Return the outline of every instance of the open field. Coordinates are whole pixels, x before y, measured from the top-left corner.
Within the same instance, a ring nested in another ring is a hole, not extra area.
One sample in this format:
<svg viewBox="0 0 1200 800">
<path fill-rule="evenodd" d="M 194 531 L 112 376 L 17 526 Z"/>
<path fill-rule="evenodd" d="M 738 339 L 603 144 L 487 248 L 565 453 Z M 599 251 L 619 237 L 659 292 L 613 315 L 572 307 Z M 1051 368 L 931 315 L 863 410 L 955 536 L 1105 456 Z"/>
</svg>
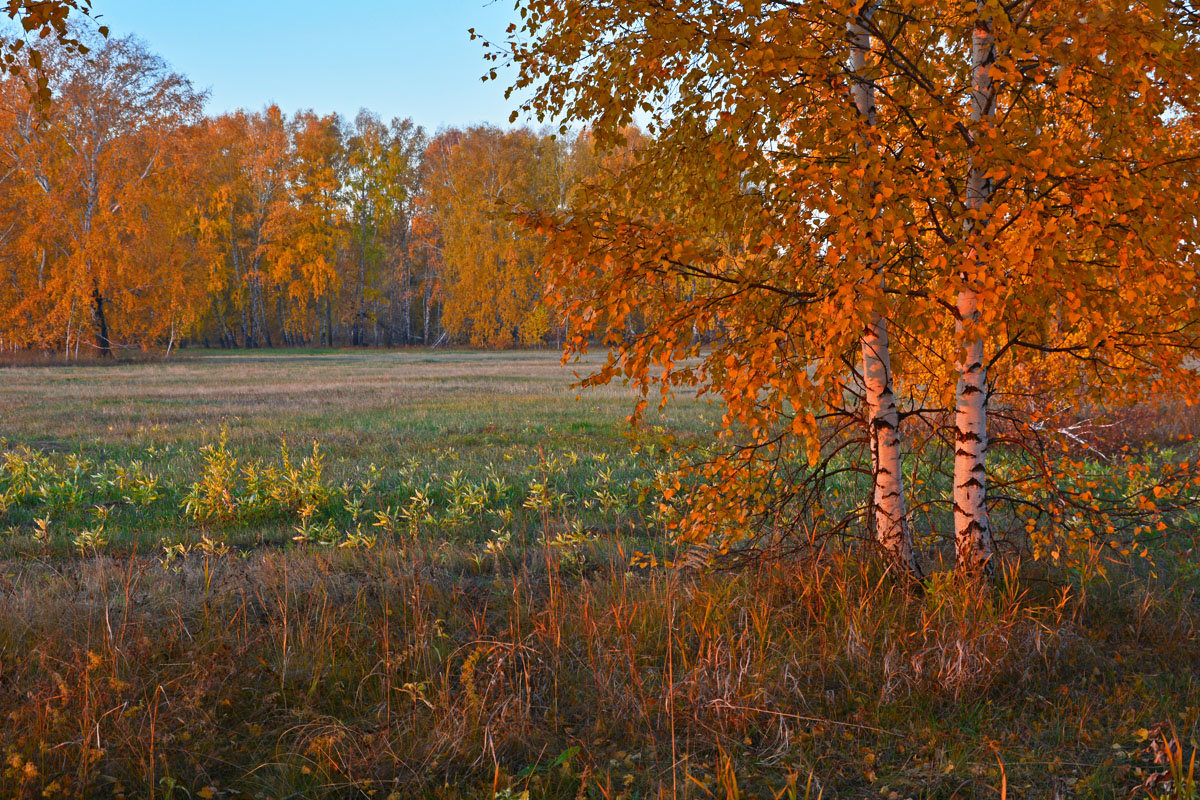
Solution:
<svg viewBox="0 0 1200 800">
<path fill-rule="evenodd" d="M 539 464 L 551 459 L 562 489 L 594 494 L 584 483 L 595 478 L 597 462 L 626 484 L 636 471 L 645 478 L 645 460 L 632 461 L 629 425 L 630 391 L 616 386 L 580 396 L 572 388 L 574 368 L 563 368 L 557 354 L 291 352 L 205 356 L 162 364 L 153 362 L 80 367 L 22 367 L 3 370 L 0 400 L 6 410 L 2 434 L 11 448 L 49 459 L 39 472 L 37 463 L 21 497 L 10 503 L 13 526 L 0 545 L 0 552 L 29 549 L 36 519 L 49 518 L 52 535 L 36 545 L 60 550 L 94 522 L 98 505 L 105 520 L 109 548 L 155 550 L 162 543 L 194 541 L 204 527 L 180 515 L 188 488 L 204 472 L 202 448 L 226 438 L 229 452 L 244 468 L 251 460 L 278 467 L 285 445 L 298 463 L 319 443 L 322 466 L 317 493 L 371 480 L 374 506 L 401 506 L 417 488 L 445 505 L 457 489 L 482 488 L 489 476 L 514 480 L 504 491 L 526 493 Z M 293 538 L 296 509 L 243 506 L 223 527 L 223 534 L 237 544 L 277 543 Z M 650 421 L 677 436 L 698 437 L 714 415 L 693 400 L 684 400 Z M 138 462 L 155 485 L 133 503 L 118 469 Z M 318 499 L 324 516 L 339 517 L 337 496 Z"/>
<path fill-rule="evenodd" d="M 333 458 L 353 469 L 374 461 L 396 460 L 453 447 L 479 452 L 496 448 L 544 445 L 547 434 L 564 447 L 577 440 L 602 448 L 625 436 L 630 393 L 619 386 L 590 391 L 582 399 L 570 386 L 576 366 L 562 367 L 556 352 L 495 353 L 266 351 L 186 357 L 169 362 L 119 363 L 107 366 L 19 367 L 4 369 L 0 397 L 6 411 L 3 433 L 14 444 L 25 443 L 45 449 L 76 449 L 107 457 L 139 453 L 146 447 L 179 448 L 214 441 L 223 425 L 228 428 L 231 444 L 260 456 L 276 450 L 280 437 L 299 443 L 318 437 Z M 660 422 L 692 432 L 703 428 L 694 403 L 684 400 Z"/>
<path fill-rule="evenodd" d="M 658 526 L 654 473 L 665 465 L 662 437 L 703 438 L 715 410 L 683 399 L 635 439 L 628 435 L 629 392 L 617 386 L 576 398 L 555 353 L 290 353 L 207 355 L 169 363 L 0 369 L 6 519 L 0 545 L 0 797 L 489 798 L 806 798 L 1193 798 L 1197 793 L 1171 772 L 1164 741 L 1190 759 L 1200 732 L 1200 576 L 1193 559 L 1119 571 L 1085 586 L 1040 565 L 1028 565 L 981 596 L 936 577 L 920 599 L 892 587 L 869 556 L 841 548 L 744 572 L 688 573 L 630 568 L 632 550 L 670 551 Z"/>
</svg>

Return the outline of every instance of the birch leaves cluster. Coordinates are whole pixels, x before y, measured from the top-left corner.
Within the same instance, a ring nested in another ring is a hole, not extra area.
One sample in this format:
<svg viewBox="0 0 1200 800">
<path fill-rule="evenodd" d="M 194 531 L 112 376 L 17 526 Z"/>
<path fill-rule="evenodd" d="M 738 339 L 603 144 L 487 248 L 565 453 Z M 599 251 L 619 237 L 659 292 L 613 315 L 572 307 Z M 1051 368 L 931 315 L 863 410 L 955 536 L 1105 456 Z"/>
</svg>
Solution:
<svg viewBox="0 0 1200 800">
<path fill-rule="evenodd" d="M 1198 256 L 1197 120 L 1200 18 L 1184 3 L 1099 0 L 928 2 L 913 0 L 682 0 L 639 2 L 522 0 L 508 40 L 488 45 L 491 59 L 515 66 L 514 88 L 526 112 L 566 124 L 589 124 L 598 142 L 617 148 L 628 125 L 641 122 L 649 136 L 632 160 L 616 157 L 566 214 L 545 214 L 537 222 L 550 237 L 552 291 L 572 321 L 571 351 L 584 352 L 594 336 L 608 348 L 609 360 L 588 382 L 630 378 L 646 397 L 693 390 L 722 400 L 724 446 L 676 479 L 694 490 L 678 524 L 684 537 L 728 543 L 748 535 L 802 490 L 804 469 L 829 468 L 852 443 L 864 445 L 869 482 L 868 526 L 900 572 L 919 575 L 906 506 L 906 439 L 920 432 L 952 453 L 953 479 L 941 501 L 953 523 L 959 570 L 973 576 L 995 569 L 988 445 L 1041 430 L 1052 405 L 1111 408 L 1161 396 L 1195 402 Z M 627 320 L 644 317 L 645 330 L 632 334 Z"/>
<path fill-rule="evenodd" d="M 50 82 L 43 71 L 44 61 L 43 43 L 48 40 L 53 45 L 75 54 L 86 55 L 91 49 L 85 37 L 80 35 L 78 21 L 92 16 L 91 0 L 5 0 L 0 6 L 0 12 L 19 27 L 19 35 L 0 41 L 0 75 L 27 76 L 26 86 L 29 90 L 31 100 L 44 106 L 51 98 Z M 95 31 L 101 37 L 108 37 L 108 28 L 104 25 L 95 25 Z"/>
</svg>

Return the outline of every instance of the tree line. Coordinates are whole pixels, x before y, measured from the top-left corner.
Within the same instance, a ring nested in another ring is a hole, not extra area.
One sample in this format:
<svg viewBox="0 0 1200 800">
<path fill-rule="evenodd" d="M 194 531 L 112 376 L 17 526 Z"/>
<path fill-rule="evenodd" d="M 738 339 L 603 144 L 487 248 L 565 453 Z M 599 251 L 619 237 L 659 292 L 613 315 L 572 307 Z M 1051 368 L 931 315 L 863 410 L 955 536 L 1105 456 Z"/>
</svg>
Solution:
<svg viewBox="0 0 1200 800">
<path fill-rule="evenodd" d="M 438 345 L 451 342 L 491 348 L 545 343 L 562 334 L 542 300 L 536 275 L 543 245 L 513 217 L 524 208 L 561 208 L 590 160 L 590 139 L 484 126 L 428 133 L 410 119 L 385 120 L 365 109 L 352 119 L 306 111 L 287 114 L 277 107 L 206 116 L 203 94 L 137 40 L 81 36 L 88 51 L 54 44 L 39 51 L 39 69 L 0 78 L 0 340 L 4 349 L 50 349 L 73 356 L 112 353 L 116 348 L 174 348 L 186 343 L 225 347 Z M 51 102 L 34 104 L 41 82 L 45 81 Z"/>
</svg>

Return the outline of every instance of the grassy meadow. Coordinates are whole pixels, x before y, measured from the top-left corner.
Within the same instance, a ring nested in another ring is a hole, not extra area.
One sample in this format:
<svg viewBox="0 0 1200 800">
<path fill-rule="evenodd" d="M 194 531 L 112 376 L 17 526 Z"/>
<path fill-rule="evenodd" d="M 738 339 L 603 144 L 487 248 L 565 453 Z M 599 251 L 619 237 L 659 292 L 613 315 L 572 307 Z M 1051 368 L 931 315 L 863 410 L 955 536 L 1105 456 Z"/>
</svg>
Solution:
<svg viewBox="0 0 1200 800">
<path fill-rule="evenodd" d="M 218 528 L 224 541 L 241 546 L 282 544 L 294 538 L 295 509 L 260 496 L 259 507 L 244 497 L 236 513 L 180 516 L 189 487 L 205 475 L 205 447 L 224 441 L 237 473 L 253 462 L 268 468 L 283 466 L 284 448 L 298 468 L 318 445 L 319 477 L 308 473 L 317 515 L 345 524 L 344 501 L 365 500 L 368 507 L 400 511 L 415 491 L 423 491 L 435 504 L 446 505 L 474 490 L 493 489 L 484 511 L 521 506 L 532 484 L 554 482 L 547 488 L 594 500 L 596 479 L 610 475 L 605 487 L 625 494 L 630 482 L 652 474 L 654 433 L 700 438 L 716 417 L 707 406 L 686 399 L 657 418 L 649 434 L 633 442 L 626 419 L 632 394 L 620 386 L 580 395 L 570 388 L 576 367 L 563 368 L 556 353 L 375 353 L 286 351 L 184 358 L 166 363 L 145 362 L 73 367 L 24 367 L 5 370 L 0 400 L 6 410 L 5 445 L 10 454 L 9 474 L 24 465 L 30 473 L 20 497 L 9 504 L 11 526 L 0 545 L 0 552 L 26 555 L 30 549 L 71 550 L 76 532 L 103 517 L 105 551 L 154 551 L 164 543 L 186 543 Z M 473 541 L 488 533 L 476 512 L 454 531 Z M 625 505 L 612 498 L 607 505 L 613 525 Z M 49 536 L 38 537 L 36 520 L 49 517 Z M 135 464 L 154 487 L 139 486 Z"/>
<path fill-rule="evenodd" d="M 1197 798 L 1188 768 L 1200 734 L 1200 575 L 1192 559 L 1114 571 L 1085 587 L 1038 563 L 1010 569 L 983 595 L 935 575 L 919 599 L 887 581 L 871 557 L 843 547 L 747 570 L 677 571 L 631 565 L 635 551 L 668 554 L 655 486 L 668 439 L 702 441 L 717 417 L 715 408 L 683 397 L 635 437 L 625 423 L 632 395 L 619 385 L 577 396 L 555 353 L 293 352 L 188 354 L 178 360 L 90 366 L 23 366 L 0 369 L 3 451 L 0 473 L 0 797 L 310 798 L 1017 798 Z"/>
</svg>

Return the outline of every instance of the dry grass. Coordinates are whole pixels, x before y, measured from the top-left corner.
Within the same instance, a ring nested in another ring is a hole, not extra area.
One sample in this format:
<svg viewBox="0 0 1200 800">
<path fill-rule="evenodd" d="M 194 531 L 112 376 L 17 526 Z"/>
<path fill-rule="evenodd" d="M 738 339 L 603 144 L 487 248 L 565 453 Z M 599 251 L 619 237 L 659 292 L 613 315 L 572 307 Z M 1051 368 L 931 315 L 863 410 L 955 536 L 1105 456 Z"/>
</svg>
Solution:
<svg viewBox="0 0 1200 800">
<path fill-rule="evenodd" d="M 1008 581 L 989 594 L 937 583 L 922 601 L 897 594 L 868 563 L 836 555 L 739 574 L 628 573 L 611 547 L 596 545 L 581 565 L 566 566 L 553 557 L 481 562 L 451 548 L 193 557 L 170 568 L 147 561 L 96 559 L 66 565 L 12 564 L 0 602 L 0 707 L 9 721 L 0 738 L 8 768 L 0 782 L 4 797 L 126 795 L 132 797 L 198 795 L 262 797 L 487 797 L 506 789 L 548 797 L 761 797 L 810 780 L 827 797 L 983 797 L 1000 785 L 1001 762 L 1013 797 L 1123 797 L 1156 767 L 1137 731 L 1170 717 L 1194 736 L 1200 691 L 1191 670 L 1200 654 L 1192 613 L 1177 603 L 1149 609 L 1141 597 L 1121 592 L 1083 602 L 1055 591 L 1039 595 Z"/>
<path fill-rule="evenodd" d="M 201 356 L 164 363 L 121 363 L 109 366 L 67 366 L 56 369 L 16 367 L 0 371 L 0 399 L 6 410 L 4 433 L 15 441 L 71 441 L 92 446 L 196 444 L 213 439 L 221 424 L 228 424 L 233 442 L 269 442 L 281 435 L 327 441 L 356 437 L 368 450 L 385 451 L 384 439 L 426 447 L 440 435 L 458 436 L 489 426 L 503 430 L 555 426 L 620 436 L 631 393 L 618 385 L 589 393 L 580 400 L 570 386 L 575 367 L 561 367 L 558 354 L 549 352 L 499 353 L 355 352 L 312 354 L 281 352 Z M 685 401 L 660 421 L 673 427 L 695 428 L 698 405 Z"/>
<path fill-rule="evenodd" d="M 531 476 L 559 452 L 585 453 L 575 467 L 560 466 L 565 489 L 586 497 L 599 466 L 629 454 L 623 421 L 629 395 L 615 387 L 577 402 L 552 354 L 296 353 L 207 357 L 164 364 L 5 369 L 0 374 L 7 440 L 51 452 L 64 492 L 73 484 L 65 466 L 72 453 L 118 465 L 142 458 L 167 497 L 104 512 L 114 546 L 51 548 L 30 538 L 33 511 L 11 510 L 0 584 L 0 797 L 520 798 L 850 798 L 1074 797 L 1196 799 L 1168 775 L 1195 752 L 1200 702 L 1199 570 L 1188 559 L 1158 564 L 1157 575 L 1119 570 L 1074 591 L 1069 576 L 1027 567 L 984 592 L 936 578 L 921 599 L 899 592 L 864 554 L 834 549 L 737 573 L 630 570 L 628 552 L 653 538 L 630 508 L 566 541 L 567 515 L 525 514 L 501 548 L 481 513 L 474 534 L 433 521 L 356 550 L 293 544 L 292 520 L 197 526 L 181 515 L 179 491 L 200 473 L 197 451 L 225 426 L 239 458 L 275 458 L 282 438 L 301 456 L 317 438 L 327 454 L 330 486 L 360 478 L 371 464 L 421 463 L 421 481 L 497 463 Z M 705 408 L 686 401 L 656 422 L 683 436 L 703 435 Z M 163 538 L 188 542 L 188 555 L 160 549 Z M 239 554 L 224 546 L 231 539 L 261 546 Z M 1184 425 L 1183 417 L 1147 420 L 1148 427 Z"/>
</svg>

